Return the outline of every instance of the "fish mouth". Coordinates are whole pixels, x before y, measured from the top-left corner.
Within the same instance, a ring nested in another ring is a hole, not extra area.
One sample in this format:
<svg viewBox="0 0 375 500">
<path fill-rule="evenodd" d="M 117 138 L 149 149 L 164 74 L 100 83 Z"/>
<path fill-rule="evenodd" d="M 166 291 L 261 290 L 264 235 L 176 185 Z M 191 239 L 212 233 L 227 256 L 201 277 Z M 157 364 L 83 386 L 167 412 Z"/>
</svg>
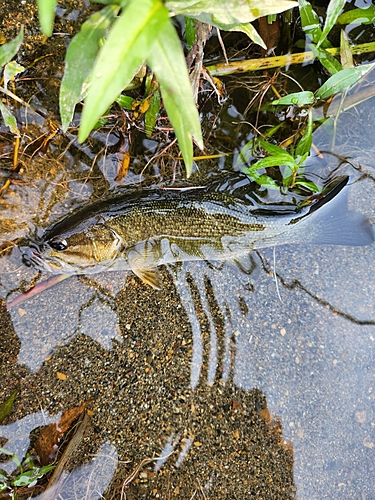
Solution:
<svg viewBox="0 0 375 500">
<path fill-rule="evenodd" d="M 22 257 L 23 263 L 28 267 L 34 266 L 38 269 L 43 270 L 50 272 L 54 272 L 54 270 L 45 259 L 41 256 L 40 248 L 34 244 L 30 244 L 30 246 L 23 248 L 23 252 Z"/>
</svg>

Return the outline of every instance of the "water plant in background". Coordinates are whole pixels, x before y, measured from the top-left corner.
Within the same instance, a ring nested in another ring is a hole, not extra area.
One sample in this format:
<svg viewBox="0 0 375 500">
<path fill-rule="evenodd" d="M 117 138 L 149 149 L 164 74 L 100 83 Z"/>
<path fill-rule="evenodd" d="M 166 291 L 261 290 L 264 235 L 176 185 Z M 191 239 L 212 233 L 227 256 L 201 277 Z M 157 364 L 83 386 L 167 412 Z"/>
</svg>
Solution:
<svg viewBox="0 0 375 500">
<path fill-rule="evenodd" d="M 11 498 L 16 500 L 18 496 L 18 490 L 21 488 L 34 486 L 38 480 L 42 478 L 56 466 L 52 465 L 42 466 L 35 462 L 29 454 L 27 454 L 24 460 L 20 461 L 15 454 L 0 446 L 0 453 L 11 458 L 16 467 L 15 471 L 10 474 L 0 468 L 0 498 Z M 13 410 L 14 403 L 19 391 L 17 388 L 0 406 L 0 426 L 4 420 L 7 419 Z"/>
<path fill-rule="evenodd" d="M 330 54 L 326 49 L 332 47 L 326 37 L 336 23 L 345 1 L 331 1 L 327 11 L 327 16 L 322 30 L 319 19 L 308 0 L 299 0 L 299 6 L 302 26 L 309 39 L 308 48 L 313 51 L 316 57 L 332 75 L 316 92 L 308 91 L 295 92 L 278 98 L 271 101 L 271 106 L 283 108 L 288 107 L 307 108 L 307 120 L 299 132 L 300 138 L 291 145 L 289 153 L 285 148 L 267 141 L 266 137 L 270 138 L 276 130 L 272 129 L 264 138 L 259 137 L 250 141 L 242 148 L 236 161 L 235 167 L 245 173 L 253 180 L 266 188 L 287 190 L 302 187 L 314 193 L 319 192 L 319 188 L 312 182 L 304 178 L 304 165 L 309 155 L 312 144 L 312 133 L 314 128 L 312 111 L 314 106 L 341 92 L 345 95 L 348 90 L 363 76 L 375 67 L 375 63 L 354 66 L 351 49 L 345 37 L 342 33 L 340 52 L 341 62 Z M 267 169 L 278 167 L 282 182 L 277 182 L 274 178 L 267 174 Z M 263 158 L 256 160 L 256 151 L 261 151 Z M 318 125 L 323 121 L 319 119 L 314 125 Z M 340 19 L 352 19 L 349 15 Z"/>
<path fill-rule="evenodd" d="M 204 48 L 205 39 L 199 39 L 198 26 L 214 26 L 219 31 L 242 31 L 253 41 L 263 47 L 264 43 L 251 22 L 260 17 L 272 15 L 298 5 L 291 1 L 231 0 L 208 0 L 204 2 L 145 0 L 102 0 L 103 7 L 88 18 L 69 45 L 65 61 L 65 68 L 60 91 L 60 109 L 63 131 L 67 130 L 73 118 L 77 103 L 85 100 L 78 139 L 84 141 L 93 129 L 106 121 L 103 117 L 114 102 L 135 114 L 143 113 L 146 135 L 150 138 L 163 105 L 173 127 L 188 175 L 192 172 L 193 152 L 193 139 L 202 150 L 203 142 L 199 118 L 182 46 L 173 23 L 173 16 L 179 15 L 184 21 L 186 47 L 190 48 L 199 42 Z M 371 64 L 354 67 L 352 54 L 359 48 L 350 47 L 345 37 L 341 36 L 340 60 L 333 55 L 338 49 L 333 49 L 327 37 L 333 27 L 353 19 L 341 13 L 345 0 L 330 0 L 324 26 L 308 0 L 299 0 L 298 4 L 302 28 L 307 37 L 306 46 L 332 76 L 315 92 L 303 91 L 281 96 L 271 102 L 271 107 L 305 107 L 307 119 L 301 122 L 300 131 L 287 152 L 284 146 L 277 146 L 277 139 L 272 136 L 272 144 L 267 145 L 265 138 L 252 142 L 253 146 L 264 151 L 264 157 L 249 166 L 251 147 L 247 144 L 237 160 L 236 167 L 241 163 L 248 175 L 261 185 L 275 187 L 280 185 L 265 172 L 268 167 L 280 167 L 282 171 L 282 187 L 292 189 L 305 181 L 299 176 L 309 153 L 306 148 L 310 144 L 313 127 L 311 109 L 321 101 L 347 89 L 372 68 Z M 16 98 L 6 87 L 8 83 L 22 68 L 11 62 L 22 41 L 22 30 L 15 39 L 0 47 L 0 62 L 4 69 L 5 84 L 0 90 L 11 97 Z M 55 0 L 38 0 L 41 25 L 46 36 L 52 34 Z M 0 108 L 4 121 L 14 134 L 18 134 L 15 118 L 7 107 L 0 102 Z M 304 53 L 263 59 L 267 67 L 273 67 L 272 58 L 279 66 L 286 65 L 286 57 L 303 62 Z M 209 66 L 212 75 L 235 71 L 230 64 Z M 144 98 L 139 100 L 127 94 L 126 89 L 143 86 Z M 262 69 L 262 59 L 254 60 L 257 66 L 249 69 Z M 247 70 L 243 60 L 239 62 L 238 70 Z M 123 170 L 127 171 L 128 157 Z M 368 9 L 368 20 L 372 15 Z"/>
<path fill-rule="evenodd" d="M 168 1 L 163 4 L 160 0 L 105 0 L 106 6 L 87 20 L 70 44 L 66 58 L 66 67 L 61 86 L 60 107 L 63 131 L 67 130 L 72 118 L 76 104 L 85 98 L 78 139 L 84 141 L 99 119 L 133 79 L 145 61 L 155 75 L 158 82 L 163 103 L 175 132 L 186 167 L 187 175 L 191 173 L 193 157 L 192 137 L 202 150 L 203 144 L 198 112 L 193 97 L 184 55 L 177 33 L 172 23 L 171 16 L 182 15 L 211 25 L 223 30 L 244 32 L 256 43 L 264 45 L 259 35 L 250 23 L 260 17 L 281 12 L 298 4 L 290 0 L 275 1 L 251 0 L 245 3 L 239 0 L 208 0 L 202 3 L 186 1 Z M 50 0 L 39 0 L 40 21 L 46 35 L 51 35 L 55 2 Z"/>
<path fill-rule="evenodd" d="M 308 122 L 303 134 L 296 147 L 291 149 L 291 154 L 278 145 L 273 144 L 262 138 L 258 137 L 247 143 L 240 152 L 235 165 L 236 169 L 240 170 L 260 185 L 272 189 L 282 189 L 282 191 L 302 187 L 314 193 L 319 192 L 319 188 L 312 182 L 304 178 L 303 171 L 304 163 L 309 155 L 312 144 L 312 130 L 313 132 L 312 110 L 310 109 L 308 113 Z M 278 183 L 274 178 L 267 174 L 267 169 L 278 167 L 282 182 Z M 267 155 L 248 166 L 248 164 L 254 157 L 254 151 L 261 149 Z"/>
<path fill-rule="evenodd" d="M 11 474 L 6 473 L 5 471 L 0 469 L 0 495 L 7 495 L 3 498 L 10 498 L 14 500 L 18 499 L 19 490 L 25 487 L 29 488 L 36 485 L 37 481 L 42 478 L 56 467 L 54 465 L 40 466 L 34 462 L 31 456 L 27 455 L 22 464 L 20 460 L 12 453 L 5 449 L 0 447 L 0 454 L 4 454 L 10 457 L 16 466 L 15 471 Z"/>
<path fill-rule="evenodd" d="M 14 61 L 12 61 L 13 57 L 17 54 L 23 39 L 23 29 L 21 29 L 18 35 L 14 39 L 7 43 L 0 46 L 0 76 L 2 71 L 3 83 L 0 87 L 0 91 L 6 94 L 10 94 L 7 88 L 9 83 L 16 75 L 24 70 L 24 68 Z M 9 127 L 10 131 L 18 137 L 18 131 L 16 119 L 10 109 L 0 100 L 0 112 L 4 120 L 4 124 Z"/>
</svg>

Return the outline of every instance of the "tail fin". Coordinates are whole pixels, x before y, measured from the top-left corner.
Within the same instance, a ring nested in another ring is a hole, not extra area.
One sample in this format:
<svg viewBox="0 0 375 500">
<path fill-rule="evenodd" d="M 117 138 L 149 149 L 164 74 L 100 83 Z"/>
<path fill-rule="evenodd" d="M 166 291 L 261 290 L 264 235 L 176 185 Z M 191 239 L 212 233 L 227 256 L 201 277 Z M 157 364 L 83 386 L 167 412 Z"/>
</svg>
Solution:
<svg viewBox="0 0 375 500">
<path fill-rule="evenodd" d="M 309 234 L 307 235 L 306 242 L 316 244 L 325 244 L 355 246 L 363 246 L 372 244 L 375 240 L 375 234 L 373 226 L 370 220 L 360 213 L 348 210 L 348 206 L 347 199 L 349 190 L 347 186 L 350 177 L 345 177 L 342 181 L 337 184 L 321 199 L 312 205 L 309 210 L 305 222 L 309 224 Z"/>
</svg>

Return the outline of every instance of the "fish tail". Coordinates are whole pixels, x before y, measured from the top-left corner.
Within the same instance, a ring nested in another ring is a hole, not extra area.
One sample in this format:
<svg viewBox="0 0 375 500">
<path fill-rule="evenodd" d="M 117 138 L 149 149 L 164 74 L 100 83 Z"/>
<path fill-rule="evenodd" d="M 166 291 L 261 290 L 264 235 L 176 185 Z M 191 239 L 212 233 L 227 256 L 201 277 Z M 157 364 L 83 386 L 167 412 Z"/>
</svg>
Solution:
<svg viewBox="0 0 375 500">
<path fill-rule="evenodd" d="M 335 185 L 332 189 L 310 208 L 309 213 L 311 216 L 306 218 L 309 222 L 312 233 L 309 238 L 309 243 L 318 244 L 326 244 L 356 246 L 363 246 L 372 244 L 375 239 L 374 227 L 371 221 L 362 214 L 348 209 L 348 187 L 349 177 L 346 177 Z"/>
</svg>

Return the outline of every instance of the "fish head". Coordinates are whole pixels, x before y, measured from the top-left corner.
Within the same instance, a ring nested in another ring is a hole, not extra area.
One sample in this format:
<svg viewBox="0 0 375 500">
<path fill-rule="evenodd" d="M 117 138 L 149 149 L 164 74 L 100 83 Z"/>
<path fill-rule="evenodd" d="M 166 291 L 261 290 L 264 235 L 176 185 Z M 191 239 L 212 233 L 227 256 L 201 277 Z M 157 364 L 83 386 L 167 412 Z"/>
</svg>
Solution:
<svg viewBox="0 0 375 500">
<path fill-rule="evenodd" d="M 104 270 L 110 268 L 121 251 L 123 245 L 121 239 L 114 230 L 102 224 L 97 224 L 86 228 L 77 229 L 73 231 L 57 234 L 47 231 L 43 237 L 29 245 L 25 250 L 23 255 L 23 259 L 26 265 L 32 265 L 40 269 L 46 270 L 55 274 L 66 273 L 77 274 L 94 272 L 98 272 L 101 268 Z"/>
</svg>

